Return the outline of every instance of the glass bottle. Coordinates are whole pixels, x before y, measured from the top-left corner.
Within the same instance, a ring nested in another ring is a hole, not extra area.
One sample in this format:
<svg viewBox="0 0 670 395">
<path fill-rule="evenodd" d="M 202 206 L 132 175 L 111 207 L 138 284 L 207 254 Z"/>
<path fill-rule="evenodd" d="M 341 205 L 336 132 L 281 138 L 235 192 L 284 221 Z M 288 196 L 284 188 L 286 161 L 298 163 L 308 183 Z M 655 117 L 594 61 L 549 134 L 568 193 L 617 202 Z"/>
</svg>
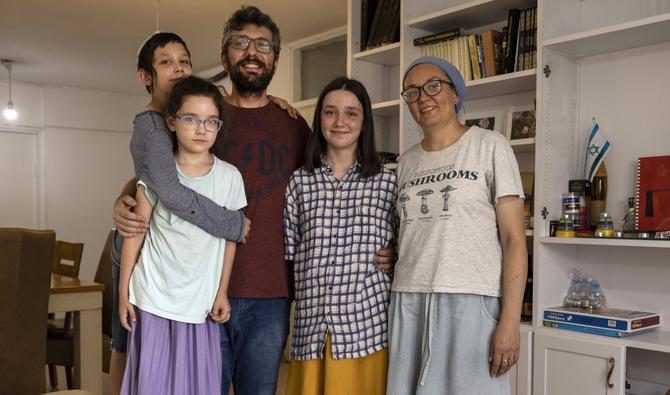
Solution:
<svg viewBox="0 0 670 395">
<path fill-rule="evenodd" d="M 591 184 L 591 197 L 590 218 L 590 224 L 592 229 L 596 229 L 601 212 L 606 212 L 607 184 L 607 173 L 604 161 L 598 169 Z"/>
</svg>

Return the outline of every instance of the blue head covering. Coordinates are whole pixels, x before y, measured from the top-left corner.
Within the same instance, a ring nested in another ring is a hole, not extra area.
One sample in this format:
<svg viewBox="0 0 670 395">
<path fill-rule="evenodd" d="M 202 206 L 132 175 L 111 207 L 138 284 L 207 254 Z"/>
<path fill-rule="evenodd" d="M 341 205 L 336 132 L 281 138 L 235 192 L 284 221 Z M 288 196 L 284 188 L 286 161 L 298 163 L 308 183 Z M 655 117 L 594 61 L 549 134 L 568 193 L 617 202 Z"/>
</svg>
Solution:
<svg viewBox="0 0 670 395">
<path fill-rule="evenodd" d="M 457 96 L 458 95 L 459 99 L 456 105 L 456 112 L 460 111 L 463 106 L 463 102 L 466 96 L 466 88 L 464 80 L 457 68 L 444 59 L 432 56 L 422 56 L 413 61 L 406 70 L 403 81 L 409 71 L 418 64 L 428 64 L 435 65 L 443 71 L 454 85 Z"/>
</svg>

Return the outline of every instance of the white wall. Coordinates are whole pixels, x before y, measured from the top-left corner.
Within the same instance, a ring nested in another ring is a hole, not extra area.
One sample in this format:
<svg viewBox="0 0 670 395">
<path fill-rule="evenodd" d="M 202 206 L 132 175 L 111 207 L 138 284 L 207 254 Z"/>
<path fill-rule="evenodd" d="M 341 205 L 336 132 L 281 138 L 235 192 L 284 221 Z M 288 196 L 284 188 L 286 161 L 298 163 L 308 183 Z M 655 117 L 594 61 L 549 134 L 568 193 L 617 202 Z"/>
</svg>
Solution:
<svg viewBox="0 0 670 395">
<path fill-rule="evenodd" d="M 58 239 L 84 243 L 84 254 L 79 278 L 93 280 L 108 229 L 112 226 L 112 205 L 123 185 L 133 174 L 132 163 L 128 149 L 133 116 L 145 103 L 148 97 L 66 87 L 55 87 L 18 83 L 13 83 L 13 100 L 20 117 L 12 123 L 0 118 L 0 175 L 3 181 L 0 185 L 0 226 L 17 226 L 55 229 Z M 0 86 L 0 100 L 4 101 L 3 93 L 8 91 L 4 81 Z M 32 160 L 35 167 L 25 169 Z"/>
</svg>

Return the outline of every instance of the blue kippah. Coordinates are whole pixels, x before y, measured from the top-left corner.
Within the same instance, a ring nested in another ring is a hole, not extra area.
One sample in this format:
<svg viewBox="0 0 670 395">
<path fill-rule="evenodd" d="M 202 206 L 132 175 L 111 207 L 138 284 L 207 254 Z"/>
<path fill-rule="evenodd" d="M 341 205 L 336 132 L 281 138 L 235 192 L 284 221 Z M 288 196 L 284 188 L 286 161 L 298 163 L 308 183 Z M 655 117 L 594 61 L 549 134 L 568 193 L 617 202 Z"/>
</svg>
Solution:
<svg viewBox="0 0 670 395">
<path fill-rule="evenodd" d="M 466 89 L 465 82 L 458 69 L 450 63 L 442 58 L 431 56 L 422 56 L 413 61 L 406 70 L 405 75 L 415 66 L 419 64 L 428 64 L 435 65 L 443 71 L 454 85 L 457 96 L 458 94 L 459 100 L 456 105 L 456 112 L 460 111 L 463 105 L 463 102 L 466 96 Z"/>
</svg>

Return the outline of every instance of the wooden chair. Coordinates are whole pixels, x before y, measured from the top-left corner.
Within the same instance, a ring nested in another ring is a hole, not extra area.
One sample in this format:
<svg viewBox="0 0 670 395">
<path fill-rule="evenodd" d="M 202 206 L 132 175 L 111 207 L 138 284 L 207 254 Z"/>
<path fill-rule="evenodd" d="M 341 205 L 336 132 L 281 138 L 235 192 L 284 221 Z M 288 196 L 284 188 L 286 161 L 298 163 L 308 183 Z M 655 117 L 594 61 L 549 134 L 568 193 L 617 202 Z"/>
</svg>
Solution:
<svg viewBox="0 0 670 395">
<path fill-rule="evenodd" d="M 44 340 L 47 332 L 47 323 L 45 319 L 48 309 L 52 256 L 55 238 L 54 230 L 35 230 L 12 228 L 0 228 L 0 302 L 0 351 L 0 394 L 39 394 L 45 391 L 44 369 L 46 349 Z"/>
<path fill-rule="evenodd" d="M 71 277 L 78 278 L 82 259 L 84 243 L 74 243 L 58 240 L 55 243 L 52 261 L 52 272 Z M 63 321 L 55 319 L 54 315 L 49 315 L 49 319 L 47 327 L 49 333 L 56 333 L 60 335 L 64 332 L 72 328 L 72 319 L 73 315 L 71 312 L 67 312 Z M 58 386 L 55 364 L 49 363 L 49 378 L 51 387 L 54 388 Z M 66 367 L 66 379 L 68 388 L 72 388 L 73 378 L 73 369 Z"/>
<path fill-rule="evenodd" d="M 66 373 L 67 388 L 72 390 L 72 385 L 74 361 L 74 341 L 73 330 L 69 325 L 62 328 L 50 328 L 47 334 L 47 361 L 49 365 L 50 384 L 53 389 L 57 386 L 57 382 L 55 369 L 56 365 L 64 366 Z M 110 356 L 111 323 L 113 296 L 112 268 L 111 253 L 113 242 L 114 232 L 113 230 L 108 233 L 107 238 L 100 257 L 99 262 L 94 281 L 105 285 L 105 289 L 103 293 L 102 326 L 103 334 L 108 336 L 107 342 L 104 335 L 101 347 L 103 347 L 103 371 L 108 372 L 108 368 Z"/>
<path fill-rule="evenodd" d="M 54 247 L 54 250 L 52 266 L 52 272 L 71 277 L 78 278 L 80 269 L 84 245 L 83 243 L 73 243 L 60 240 L 57 240 Z"/>
</svg>

